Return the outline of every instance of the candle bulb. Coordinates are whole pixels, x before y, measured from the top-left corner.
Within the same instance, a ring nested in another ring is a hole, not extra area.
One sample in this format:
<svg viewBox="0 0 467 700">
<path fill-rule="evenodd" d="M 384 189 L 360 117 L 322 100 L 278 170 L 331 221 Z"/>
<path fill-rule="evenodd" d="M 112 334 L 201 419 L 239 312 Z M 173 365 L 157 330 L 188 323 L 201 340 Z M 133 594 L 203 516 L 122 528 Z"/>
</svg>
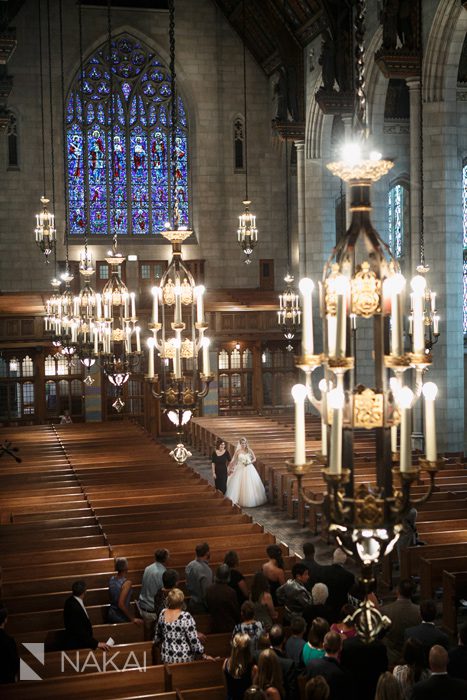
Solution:
<svg viewBox="0 0 467 700">
<path fill-rule="evenodd" d="M 136 317 L 135 300 L 135 292 L 131 292 L 130 294 L 131 304 L 131 317 L 134 318 Z"/>
<path fill-rule="evenodd" d="M 180 286 L 176 285 L 174 289 L 175 297 L 175 303 L 174 322 L 177 324 L 181 323 L 182 319 L 181 304 L 181 293 Z"/>
<path fill-rule="evenodd" d="M 196 291 L 197 313 L 197 322 L 201 324 L 204 323 L 204 300 L 203 296 L 205 291 L 205 287 L 201 285 L 196 287 Z"/>
<path fill-rule="evenodd" d="M 403 336 L 402 313 L 402 294 L 405 284 L 405 279 L 401 274 L 397 274 L 386 281 L 390 291 L 391 305 L 391 350 L 393 355 L 400 356 L 403 352 Z"/>
<path fill-rule="evenodd" d="M 435 383 L 428 382 L 423 386 L 424 406 L 424 418 L 425 446 L 425 451 L 426 459 L 431 462 L 435 462 L 437 458 L 437 444 L 435 418 L 435 399 L 438 391 Z"/>
<path fill-rule="evenodd" d="M 126 353 L 131 353 L 131 330 L 129 326 L 129 324 L 126 329 L 125 340 L 125 349 Z"/>
<path fill-rule="evenodd" d="M 391 428 L 391 449 L 392 453 L 396 453 L 397 451 L 397 425 L 392 425 Z"/>
<path fill-rule="evenodd" d="M 303 278 L 298 285 L 303 298 L 302 317 L 302 355 L 312 355 L 314 351 L 313 336 L 312 296 L 314 285 L 313 281 L 308 278 Z"/>
<path fill-rule="evenodd" d="M 127 292 L 126 291 L 123 295 L 124 307 L 124 317 L 127 318 L 129 317 L 129 296 Z"/>
<path fill-rule="evenodd" d="M 344 393 L 339 386 L 328 393 L 328 403 L 333 411 L 329 465 L 329 473 L 339 475 L 342 471 L 342 442 L 343 420 L 343 410 L 345 399 Z"/>
<path fill-rule="evenodd" d="M 416 275 L 411 281 L 411 285 L 413 292 L 412 298 L 413 304 L 413 325 L 412 329 L 413 349 L 413 354 L 424 354 L 425 350 L 424 331 L 424 305 L 426 282 L 424 278 L 420 275 Z"/>
<path fill-rule="evenodd" d="M 101 295 L 100 294 L 96 294 L 96 316 L 97 318 L 101 318 L 102 316 L 101 297 Z"/>
<path fill-rule="evenodd" d="M 141 352 L 141 345 L 140 338 L 141 328 L 138 326 L 135 327 L 136 339 L 136 350 L 137 352 Z"/>
<path fill-rule="evenodd" d="M 154 338 L 148 338 L 147 342 L 148 348 L 148 367 L 147 378 L 154 378 L 154 349 L 155 343 Z"/>
<path fill-rule="evenodd" d="M 400 469 L 401 473 L 410 471 L 412 466 L 411 434 L 412 432 L 412 403 L 414 395 L 408 386 L 403 386 L 397 394 L 397 399 L 401 415 L 400 432 Z"/>
<path fill-rule="evenodd" d="M 336 346 L 335 353 L 336 357 L 340 357 L 345 356 L 346 352 L 346 295 L 348 287 L 348 283 L 346 277 L 343 275 L 338 275 L 335 280 L 335 287 L 337 299 L 336 322 Z"/>
<path fill-rule="evenodd" d="M 210 338 L 204 337 L 202 341 L 202 360 L 203 372 L 206 376 L 210 374 L 210 359 L 209 354 Z"/>
<path fill-rule="evenodd" d="M 174 353 L 173 364 L 175 379 L 181 379 L 181 362 L 180 349 L 181 343 L 180 336 L 180 332 L 177 332 L 177 336 L 174 343 Z"/>
<path fill-rule="evenodd" d="M 158 316 L 159 294 L 159 289 L 157 286 L 153 286 L 151 291 L 152 291 L 153 298 L 152 321 L 155 324 L 159 323 L 158 322 Z"/>
<path fill-rule="evenodd" d="M 295 404 L 295 448 L 294 463 L 297 465 L 304 465 L 306 462 L 306 449 L 305 426 L 305 418 L 304 405 L 307 394 L 307 390 L 305 386 L 301 384 L 297 384 L 292 387 L 291 391 Z"/>
</svg>

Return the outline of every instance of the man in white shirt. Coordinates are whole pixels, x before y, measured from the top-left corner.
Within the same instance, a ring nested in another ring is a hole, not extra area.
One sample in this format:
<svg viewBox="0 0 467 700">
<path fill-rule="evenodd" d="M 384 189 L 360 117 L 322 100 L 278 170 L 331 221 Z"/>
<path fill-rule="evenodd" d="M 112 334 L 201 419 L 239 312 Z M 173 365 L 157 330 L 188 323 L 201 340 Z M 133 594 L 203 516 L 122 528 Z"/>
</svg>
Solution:
<svg viewBox="0 0 467 700">
<path fill-rule="evenodd" d="M 169 557 L 169 551 L 166 549 L 159 549 L 155 551 L 155 561 L 144 570 L 140 595 L 138 601 L 138 606 L 142 618 L 144 622 L 144 637 L 146 641 L 154 638 L 154 629 L 157 617 L 154 611 L 154 597 L 162 586 L 162 574 L 166 571 L 166 567 Z"/>
<path fill-rule="evenodd" d="M 86 583 L 82 580 L 77 580 L 72 585 L 72 595 L 65 601 L 64 610 L 64 622 L 66 638 L 66 649 L 73 649 L 87 648 L 94 649 L 99 648 L 105 650 L 109 649 L 108 645 L 103 642 L 98 642 L 93 636 L 92 625 L 84 603 L 84 595 L 86 591 Z"/>
</svg>

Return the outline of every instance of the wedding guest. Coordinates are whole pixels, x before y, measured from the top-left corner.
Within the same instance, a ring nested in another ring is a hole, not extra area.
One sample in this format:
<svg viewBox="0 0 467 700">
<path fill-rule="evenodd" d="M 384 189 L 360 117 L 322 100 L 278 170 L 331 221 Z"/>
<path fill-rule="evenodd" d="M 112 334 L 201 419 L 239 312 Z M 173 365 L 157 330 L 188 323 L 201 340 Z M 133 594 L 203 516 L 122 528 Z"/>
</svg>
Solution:
<svg viewBox="0 0 467 700">
<path fill-rule="evenodd" d="M 325 653 L 323 657 L 312 659 L 307 665 L 306 670 L 309 678 L 320 676 L 324 677 L 328 684 L 330 689 L 330 700 L 340 700 L 347 695 L 348 688 L 347 677 L 339 662 L 339 657 L 341 650 L 342 640 L 339 634 L 335 632 L 328 632 L 325 636 L 323 645 Z"/>
<path fill-rule="evenodd" d="M 293 565 L 292 570 L 292 576 L 287 582 L 277 589 L 276 597 L 279 604 L 285 607 L 285 619 L 290 620 L 293 614 L 301 614 L 308 622 L 312 617 L 312 612 L 313 600 L 311 594 L 305 587 L 309 577 L 309 572 L 306 566 L 301 562 Z"/>
<path fill-rule="evenodd" d="M 130 608 L 132 593 L 132 583 L 128 576 L 128 562 L 126 558 L 118 558 L 116 561 L 116 575 L 112 576 L 109 582 L 110 605 L 108 613 L 108 623 L 131 622 L 140 625 L 144 624 L 142 619 L 134 615 Z"/>
<path fill-rule="evenodd" d="M 178 663 L 191 662 L 198 658 L 205 658 L 204 648 L 197 634 L 196 624 L 191 614 L 183 609 L 184 603 L 184 594 L 180 589 L 174 588 L 167 594 L 167 607 L 161 613 L 157 622 L 154 643 L 161 644 L 161 663 Z"/>
<path fill-rule="evenodd" d="M 154 605 L 155 596 L 162 587 L 163 584 L 162 579 L 163 574 L 166 570 L 166 566 L 169 556 L 169 551 L 166 549 L 157 549 L 154 554 L 155 561 L 146 567 L 143 574 L 141 589 L 138 601 L 138 607 L 144 623 L 144 631 L 146 640 L 152 639 L 154 635 L 154 627 L 158 616 L 155 612 Z"/>
<path fill-rule="evenodd" d="M 467 623 L 465 623 L 459 628 L 458 637 L 458 646 L 450 650 L 449 653 L 448 672 L 451 676 L 467 680 Z"/>
<path fill-rule="evenodd" d="M 210 549 L 208 543 L 197 544 L 195 549 L 196 557 L 186 566 L 185 573 L 187 591 L 190 597 L 189 609 L 193 614 L 207 612 L 207 608 L 205 599 L 207 587 L 213 583 L 213 574 L 209 566 L 210 554 Z"/>
<path fill-rule="evenodd" d="M 233 631 L 233 635 L 240 634 L 249 634 L 251 651 L 256 651 L 259 645 L 259 641 L 265 630 L 262 622 L 255 619 L 255 605 L 250 601 L 245 601 L 242 605 L 240 611 L 241 620 L 240 623 L 236 624 Z"/>
<path fill-rule="evenodd" d="M 400 686 L 397 681 L 389 671 L 385 672 L 379 677 L 374 698 L 374 700 L 403 700 L 402 692 Z"/>
<path fill-rule="evenodd" d="M 464 700 L 467 696 L 467 681 L 457 678 L 451 677 L 447 672 L 448 654 L 445 648 L 440 645 L 435 645 L 430 649 L 429 656 L 429 665 L 431 672 L 431 676 L 427 679 L 418 683 L 413 687 L 411 700 Z"/>
<path fill-rule="evenodd" d="M 244 601 L 248 600 L 249 593 L 245 578 L 238 568 L 240 564 L 238 555 L 236 551 L 231 550 L 226 553 L 224 559 L 224 563 L 230 568 L 230 575 L 229 584 L 234 590 L 237 596 L 238 601 L 240 606 Z"/>
<path fill-rule="evenodd" d="M 412 693 L 413 686 L 420 681 L 428 679 L 430 675 L 430 671 L 426 667 L 425 655 L 423 645 L 416 639 L 409 638 L 404 645 L 402 654 L 403 664 L 396 665 L 393 670 L 393 674 L 400 686 L 404 700 L 410 700 Z"/>
<path fill-rule="evenodd" d="M 304 634 L 306 629 L 306 624 L 304 618 L 300 616 L 293 616 L 291 622 L 290 628 L 291 634 L 286 642 L 285 649 L 286 655 L 295 662 L 298 666 L 300 662 L 302 650 L 305 644 Z"/>
<path fill-rule="evenodd" d="M 274 621 L 278 616 L 274 606 L 272 597 L 270 593 L 269 582 L 265 575 L 261 571 L 254 575 L 251 588 L 250 599 L 254 606 L 255 619 L 261 622 L 267 631 L 270 629 Z"/>
<path fill-rule="evenodd" d="M 305 690 L 305 700 L 329 700 L 330 694 L 330 689 L 328 684 L 324 677 L 320 675 L 312 678 L 306 683 Z"/>
<path fill-rule="evenodd" d="M 230 632 L 240 620 L 240 609 L 235 591 L 228 585 L 230 573 L 230 569 L 226 564 L 222 564 L 216 569 L 215 582 L 207 588 L 205 597 L 207 608 L 212 620 L 212 631 L 215 633 Z"/>
<path fill-rule="evenodd" d="M 268 580 L 270 587 L 270 592 L 275 606 L 278 605 L 276 595 L 277 589 L 285 583 L 285 568 L 281 549 L 279 545 L 273 544 L 267 547 L 266 552 L 269 560 L 263 564 L 262 571 Z"/>
<path fill-rule="evenodd" d="M 429 599 L 421 601 L 420 606 L 420 613 L 422 620 L 420 624 L 405 629 L 405 638 L 407 639 L 411 637 L 420 641 L 425 649 L 425 657 L 428 661 L 429 652 L 430 648 L 435 645 L 441 645 L 447 650 L 449 647 L 449 639 L 447 635 L 435 626 L 436 610 L 436 605 L 434 601 Z"/>
<path fill-rule="evenodd" d="M 253 670 L 253 675 L 254 683 L 265 692 L 267 700 L 282 700 L 286 697 L 283 682 L 281 667 L 278 658 L 272 649 L 265 649 L 259 656 L 258 663 Z"/>
<path fill-rule="evenodd" d="M 86 590 L 86 584 L 84 580 L 77 580 L 72 585 L 72 595 L 65 601 L 64 610 L 65 644 L 65 649 L 94 649 L 99 648 L 107 651 L 110 647 L 104 642 L 99 642 L 93 636 L 93 632 L 92 625 L 84 604 L 84 597 Z"/>
<path fill-rule="evenodd" d="M 300 665 L 306 666 L 314 659 L 324 658 L 325 652 L 323 645 L 325 636 L 329 631 L 329 622 L 323 618 L 317 617 L 312 622 L 309 630 L 307 643 L 303 647 L 301 655 L 301 661 Z"/>
<path fill-rule="evenodd" d="M 325 582 L 325 574 L 326 566 L 317 563 L 315 559 L 315 545 L 310 542 L 305 542 L 302 547 L 304 555 L 304 559 L 302 559 L 302 563 L 309 569 L 309 580 L 307 586 L 310 590 L 315 583 L 321 582 Z"/>
<path fill-rule="evenodd" d="M 231 456 L 226 448 L 226 444 L 224 440 L 217 438 L 215 448 L 212 453 L 211 459 L 212 465 L 212 474 L 215 481 L 215 488 L 225 494 L 227 485 L 227 471 L 228 465 L 231 460 Z"/>
<path fill-rule="evenodd" d="M 16 642 L 5 630 L 8 616 L 8 612 L 6 608 L 0 608 L 0 684 L 12 683 L 16 681 L 18 675 L 20 662 Z"/>
<path fill-rule="evenodd" d="M 388 661 L 390 665 L 398 663 L 401 659 L 406 629 L 418 625 L 421 621 L 420 608 L 412 602 L 412 597 L 414 593 L 414 586 L 411 579 L 403 579 L 399 582 L 396 600 L 382 608 L 382 613 L 388 616 L 391 621 L 391 625 L 384 636 L 383 641 L 387 649 L 388 657 Z"/>
<path fill-rule="evenodd" d="M 178 586 L 177 585 L 179 580 L 179 575 L 177 571 L 173 569 L 167 569 L 162 576 L 162 587 L 157 592 L 154 598 L 154 613 L 157 621 L 161 612 L 167 605 L 167 598 L 168 592 Z"/>
<path fill-rule="evenodd" d="M 253 665 L 250 647 L 250 637 L 246 634 L 238 633 L 234 635 L 231 644 L 231 653 L 229 658 L 224 661 L 223 668 L 224 678 L 227 694 L 227 700 L 243 700 L 246 690 L 251 686 Z"/>
<path fill-rule="evenodd" d="M 335 631 L 339 633 L 343 639 L 343 640 L 352 638 L 356 636 L 356 630 L 353 621 L 349 621 L 345 622 L 344 620 L 352 616 L 355 611 L 354 605 L 346 604 L 342 607 L 340 617 L 340 621 L 336 622 L 331 625 L 331 631 Z"/>
</svg>

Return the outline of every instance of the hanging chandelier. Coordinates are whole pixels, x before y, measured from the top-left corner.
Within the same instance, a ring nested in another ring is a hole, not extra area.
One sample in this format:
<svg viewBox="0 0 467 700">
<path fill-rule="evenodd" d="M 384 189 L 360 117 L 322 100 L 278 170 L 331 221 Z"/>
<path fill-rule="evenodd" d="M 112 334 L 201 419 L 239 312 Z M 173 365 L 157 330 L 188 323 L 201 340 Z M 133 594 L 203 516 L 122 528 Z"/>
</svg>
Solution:
<svg viewBox="0 0 467 700">
<path fill-rule="evenodd" d="M 42 38 L 42 25 L 41 0 L 39 0 L 38 6 L 39 14 L 38 18 L 39 26 L 39 50 L 41 117 L 42 147 L 42 157 L 43 195 L 40 200 L 41 204 L 41 208 L 40 212 L 36 214 L 36 225 L 34 231 L 35 237 L 35 241 L 39 249 L 45 257 L 45 262 L 49 264 L 49 256 L 56 250 L 56 240 L 55 217 L 53 212 L 48 209 L 49 200 L 46 193 L 45 139 L 44 89 Z M 49 71 L 49 86 L 50 104 L 52 104 L 51 56 L 50 19 L 49 6 L 47 6 L 48 49 Z M 54 152 L 53 129 L 53 110 L 50 108 L 51 140 L 51 161 L 52 181 L 54 181 Z M 55 204 L 55 196 L 53 196 L 53 204 Z"/>
<path fill-rule="evenodd" d="M 205 320 L 204 307 L 205 288 L 201 286 L 196 287 L 194 279 L 182 260 L 182 244 L 193 232 L 186 227 L 181 225 L 176 192 L 176 175 L 178 167 L 178 150 L 176 146 L 177 125 L 178 121 L 175 64 L 175 15 L 174 0 L 169 0 L 169 20 L 171 95 L 171 187 L 172 191 L 171 202 L 172 222 L 167 222 L 162 235 L 172 244 L 172 259 L 159 284 L 152 289 L 153 298 L 152 321 L 148 326 L 153 335 L 148 340 L 148 380 L 153 384 L 152 395 L 160 401 L 162 409 L 177 429 L 179 439 L 176 449 L 170 454 L 179 463 L 183 463 L 190 455 L 181 438 L 184 426 L 190 421 L 201 401 L 207 395 L 213 376 L 210 371 L 209 340 L 205 335 L 208 326 Z M 159 354 L 161 365 L 161 377 L 154 374 L 154 355 L 156 349 Z M 198 356 L 202 355 L 202 372 L 198 366 Z M 154 388 L 159 381 L 159 389 Z"/>
<path fill-rule="evenodd" d="M 248 136 L 247 103 L 246 64 L 246 51 L 245 32 L 246 28 L 245 13 L 245 0 L 242 0 L 243 26 L 243 86 L 244 108 L 244 136 L 245 178 L 245 196 L 243 201 L 244 209 L 243 213 L 239 215 L 239 225 L 237 231 L 237 240 L 245 256 L 244 263 L 251 264 L 251 256 L 258 241 L 258 230 L 256 226 L 256 217 L 250 210 L 251 201 L 248 192 Z"/>
<path fill-rule="evenodd" d="M 360 0 L 357 4 L 356 37 L 357 123 L 359 142 L 346 150 L 344 160 L 327 165 L 331 172 L 349 184 L 351 223 L 324 266 L 319 305 L 323 324 L 323 348 L 321 353 L 315 353 L 312 306 L 314 285 L 310 279 L 301 280 L 300 287 L 303 300 L 301 356 L 297 358 L 297 366 L 305 372 L 306 382 L 291 389 L 295 404 L 295 454 L 286 467 L 297 477 L 300 496 L 307 503 L 323 507 L 332 534 L 341 548 L 361 564 L 361 582 L 368 594 L 374 579 L 374 568 L 395 546 L 409 509 L 427 501 L 433 491 L 435 475 L 443 463 L 437 452 L 434 401 L 438 389 L 430 382 L 423 385 L 423 375 L 433 361 L 426 343 L 425 329 L 431 318 L 426 309 L 426 283 L 422 275 L 416 274 L 411 282 L 411 344 L 408 348 L 408 334 L 404 337 L 404 307 L 406 300 L 406 283 L 397 261 L 372 225 L 370 189 L 394 164 L 368 149 L 365 106 L 363 46 L 365 3 Z M 354 431 L 362 428 L 372 432 L 375 440 L 376 456 L 372 478 L 359 481 L 354 462 Z M 304 403 L 308 399 L 320 413 L 324 426 L 322 452 L 319 461 L 306 460 Z M 372 642 L 389 622 L 366 598 L 352 617 L 359 636 L 366 642 Z M 425 409 L 425 456 L 414 465 L 411 441 L 413 408 L 422 395 Z M 325 465 L 322 474 L 328 490 L 323 500 L 315 500 L 305 493 L 303 479 L 307 474 L 317 474 L 319 462 Z M 354 374 L 358 354 L 373 362 L 373 386 L 355 385 Z M 411 496 L 411 486 L 419 481 L 421 471 L 428 473 L 429 481 L 425 494 L 417 498 Z M 358 317 L 365 330 L 360 343 L 350 339 L 353 317 Z M 324 376 L 320 383 L 321 396 L 317 397 L 313 390 L 312 373 L 322 367 Z M 400 446 L 397 454 L 397 429 L 400 433 Z"/>
</svg>

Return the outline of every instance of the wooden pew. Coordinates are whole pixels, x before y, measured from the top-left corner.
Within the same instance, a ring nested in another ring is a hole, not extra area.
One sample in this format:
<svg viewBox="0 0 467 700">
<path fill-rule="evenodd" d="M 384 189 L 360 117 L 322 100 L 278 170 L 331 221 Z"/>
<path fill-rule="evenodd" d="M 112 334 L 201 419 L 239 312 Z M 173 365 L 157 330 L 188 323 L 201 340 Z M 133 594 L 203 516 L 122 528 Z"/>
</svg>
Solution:
<svg viewBox="0 0 467 700">
<path fill-rule="evenodd" d="M 443 597 L 442 625 L 445 630 L 455 638 L 457 638 L 457 617 L 459 602 L 460 598 L 467 598 L 467 570 L 454 572 L 444 570 L 442 575 Z"/>
</svg>

